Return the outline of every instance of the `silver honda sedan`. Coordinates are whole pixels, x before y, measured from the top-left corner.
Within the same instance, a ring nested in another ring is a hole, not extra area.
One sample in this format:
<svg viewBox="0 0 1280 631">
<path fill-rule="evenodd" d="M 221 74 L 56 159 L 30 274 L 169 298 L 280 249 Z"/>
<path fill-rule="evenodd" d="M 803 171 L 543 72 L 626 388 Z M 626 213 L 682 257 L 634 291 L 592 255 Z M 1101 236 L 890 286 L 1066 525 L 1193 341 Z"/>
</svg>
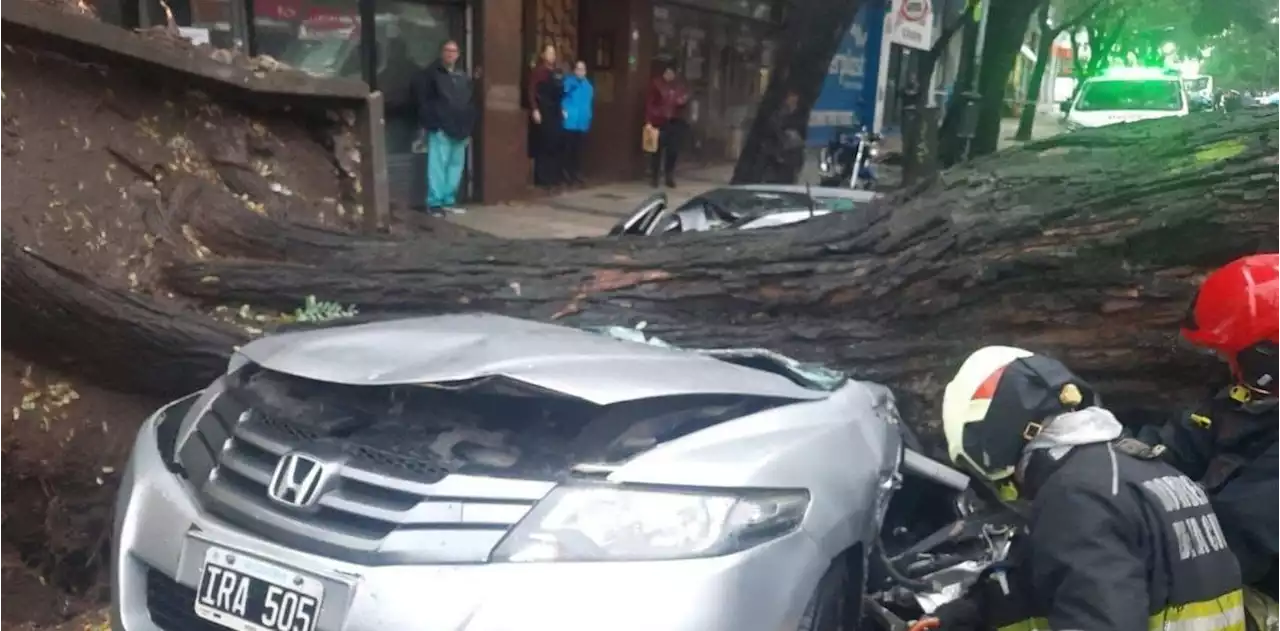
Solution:
<svg viewBox="0 0 1280 631">
<path fill-rule="evenodd" d="M 267 336 L 240 349 L 221 379 L 157 411 L 141 428 L 119 492 L 113 552 L 113 628 L 119 631 L 383 631 L 401 629 L 488 631 L 764 631 L 843 628 L 844 600 L 858 601 L 864 569 L 903 453 L 897 413 L 888 390 L 763 351 L 684 351 L 553 325 L 481 313 L 354 324 Z"/>
</svg>

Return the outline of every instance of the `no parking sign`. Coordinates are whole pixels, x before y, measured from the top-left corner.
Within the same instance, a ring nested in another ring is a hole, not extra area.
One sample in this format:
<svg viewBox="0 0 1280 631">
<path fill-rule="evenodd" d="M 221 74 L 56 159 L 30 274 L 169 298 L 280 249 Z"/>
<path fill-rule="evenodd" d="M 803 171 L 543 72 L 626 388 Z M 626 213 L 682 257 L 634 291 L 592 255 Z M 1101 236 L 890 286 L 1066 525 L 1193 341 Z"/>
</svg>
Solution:
<svg viewBox="0 0 1280 631">
<path fill-rule="evenodd" d="M 933 45 L 933 14 L 930 0 L 892 0 L 886 26 L 889 39 L 892 43 L 916 49 L 927 50 Z"/>
</svg>

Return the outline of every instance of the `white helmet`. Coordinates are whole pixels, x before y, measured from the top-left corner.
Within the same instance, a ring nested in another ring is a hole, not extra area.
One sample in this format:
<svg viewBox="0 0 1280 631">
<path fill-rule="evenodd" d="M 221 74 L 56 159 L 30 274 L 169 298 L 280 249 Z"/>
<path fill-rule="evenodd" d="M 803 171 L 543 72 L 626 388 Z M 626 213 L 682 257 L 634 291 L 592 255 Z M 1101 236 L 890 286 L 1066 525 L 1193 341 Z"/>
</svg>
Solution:
<svg viewBox="0 0 1280 631">
<path fill-rule="evenodd" d="M 969 357 L 946 388 L 943 403 L 943 425 L 951 459 L 958 465 L 966 465 L 995 482 L 1011 476 L 1026 444 L 1038 434 L 1044 423 L 1066 412 L 1101 404 L 1093 388 L 1055 359 L 1018 348 L 993 346 L 978 350 Z"/>
<path fill-rule="evenodd" d="M 1006 367 L 1015 361 L 1033 356 L 1032 352 L 1019 348 L 1004 346 L 989 346 L 972 353 L 964 362 L 945 390 L 942 406 L 942 421 L 949 456 L 954 463 L 960 465 L 965 462 L 994 480 L 1002 479 L 1012 473 L 1012 467 L 1001 471 L 989 471 L 989 467 L 966 453 L 964 435 L 967 424 L 981 422 L 985 419 L 998 383 Z"/>
</svg>

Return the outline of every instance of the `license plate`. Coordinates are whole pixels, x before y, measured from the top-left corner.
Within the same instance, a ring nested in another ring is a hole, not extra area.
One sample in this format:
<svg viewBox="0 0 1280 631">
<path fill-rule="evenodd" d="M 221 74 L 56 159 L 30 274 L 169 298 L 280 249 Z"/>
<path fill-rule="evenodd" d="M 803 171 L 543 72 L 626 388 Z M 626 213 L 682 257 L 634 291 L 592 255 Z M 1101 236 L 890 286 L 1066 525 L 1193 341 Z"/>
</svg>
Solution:
<svg viewBox="0 0 1280 631">
<path fill-rule="evenodd" d="M 221 548 L 211 547 L 206 552 L 193 611 L 201 618 L 238 631 L 314 631 L 323 597 L 324 587 L 316 578 Z"/>
</svg>

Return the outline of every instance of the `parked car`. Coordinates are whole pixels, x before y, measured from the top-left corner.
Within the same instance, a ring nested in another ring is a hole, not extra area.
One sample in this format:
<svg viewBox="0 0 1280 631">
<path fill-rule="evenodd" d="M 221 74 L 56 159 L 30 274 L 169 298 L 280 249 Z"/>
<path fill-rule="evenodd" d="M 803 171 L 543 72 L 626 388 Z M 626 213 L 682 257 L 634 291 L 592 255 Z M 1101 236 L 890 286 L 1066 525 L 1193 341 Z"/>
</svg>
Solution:
<svg viewBox="0 0 1280 631">
<path fill-rule="evenodd" d="M 1071 130 L 1166 117 L 1183 116 L 1189 113 L 1190 106 L 1181 78 L 1175 73 L 1158 70 L 1119 68 L 1085 80 L 1074 100 L 1061 104 L 1067 130 Z"/>
<path fill-rule="evenodd" d="M 746 230 L 791 224 L 834 212 L 846 212 L 865 205 L 879 196 L 871 191 L 831 187 L 812 187 L 801 185 L 756 184 L 719 187 L 697 195 L 674 209 L 670 208 L 665 193 L 656 193 L 648 197 L 630 214 L 612 228 L 609 234 L 615 236 L 649 236 L 682 232 L 696 232 L 724 229 Z"/>
<path fill-rule="evenodd" d="M 429 629 L 696 630 L 852 629 L 843 621 L 879 583 L 877 558 L 893 577 L 921 564 L 921 556 L 902 556 L 932 531 L 944 532 L 964 502 L 965 477 L 904 447 L 909 442 L 888 389 L 761 350 L 684 350 L 495 315 L 463 314 L 343 325 L 267 336 L 240 348 L 224 374 L 203 390 L 167 404 L 143 423 L 120 486 L 112 546 L 112 628 L 121 631 L 205 631 L 225 628 L 309 631 Z M 893 494 L 896 487 L 923 483 L 919 492 Z M 953 558 L 944 572 L 967 572 Z M 919 602 L 948 597 L 923 591 Z"/>
</svg>

